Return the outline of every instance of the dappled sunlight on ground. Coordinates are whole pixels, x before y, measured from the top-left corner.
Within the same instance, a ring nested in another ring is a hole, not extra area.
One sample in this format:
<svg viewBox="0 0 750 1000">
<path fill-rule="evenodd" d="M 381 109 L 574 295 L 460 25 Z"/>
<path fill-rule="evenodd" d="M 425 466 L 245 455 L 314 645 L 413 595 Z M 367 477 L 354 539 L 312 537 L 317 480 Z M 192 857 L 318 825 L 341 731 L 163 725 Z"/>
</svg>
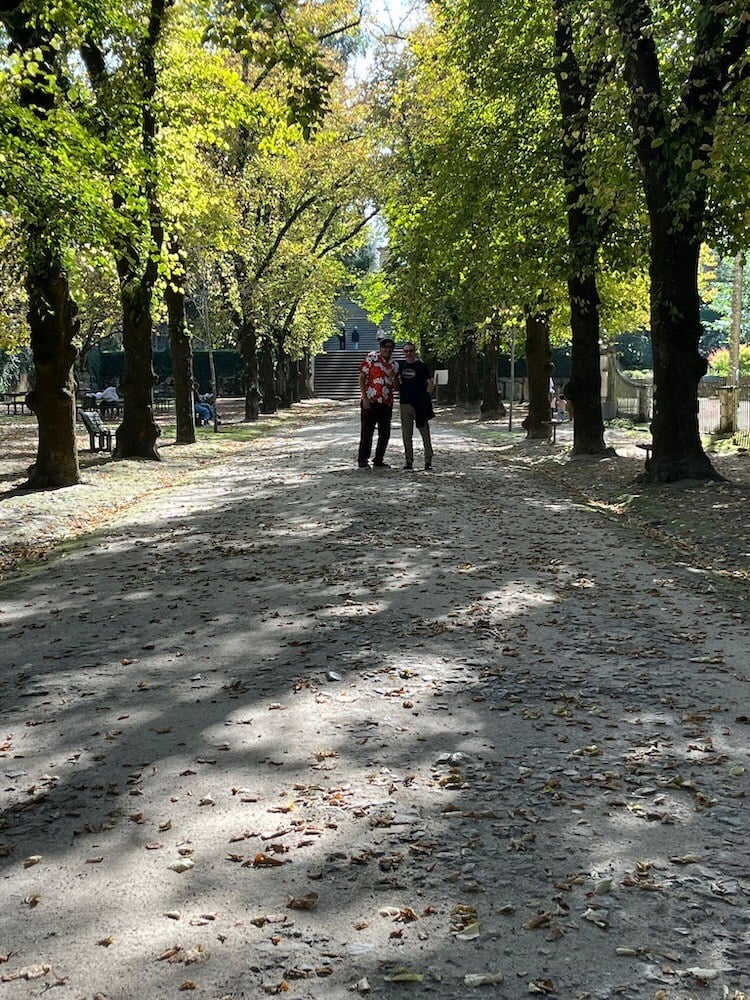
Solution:
<svg viewBox="0 0 750 1000">
<path fill-rule="evenodd" d="M 550 996 L 643 999 L 662 989 L 683 1000 L 700 988 L 685 969 L 713 967 L 716 989 L 747 990 L 746 952 L 748 739 L 747 694 L 748 630 L 687 579 L 608 520 L 487 444 L 436 424 L 435 475 L 355 470 L 356 413 L 336 407 L 298 430 L 289 430 L 138 502 L 35 574 L 10 581 L 0 593 L 3 791 L 0 833 L 8 900 L 2 941 L 16 952 L 7 968 L 48 962 L 67 981 L 54 990 L 64 1000 L 103 993 L 113 1000 L 167 996 L 191 980 L 198 996 L 236 1000 L 280 993 L 303 1000 L 345 1000 L 364 975 L 383 1000 L 395 1000 L 414 987 L 446 1000 L 465 998 L 465 975 L 504 973 L 499 995 L 519 1000 L 552 981 Z M 401 967 L 424 983 L 392 982 Z M 314 892 L 310 910 L 288 907 Z M 389 455 L 395 467 L 401 452 L 396 434 Z"/>
</svg>

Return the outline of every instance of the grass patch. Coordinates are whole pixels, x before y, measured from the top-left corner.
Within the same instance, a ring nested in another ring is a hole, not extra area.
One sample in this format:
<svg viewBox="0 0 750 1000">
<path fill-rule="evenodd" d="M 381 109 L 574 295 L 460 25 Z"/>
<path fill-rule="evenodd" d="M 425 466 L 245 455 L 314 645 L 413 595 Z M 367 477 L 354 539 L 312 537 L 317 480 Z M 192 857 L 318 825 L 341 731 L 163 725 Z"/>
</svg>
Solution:
<svg viewBox="0 0 750 1000">
<path fill-rule="evenodd" d="M 712 436 L 704 440 L 704 448 L 706 453 L 719 455 L 726 454 L 733 454 L 737 452 L 739 447 L 733 434 L 718 436 Z"/>
<path fill-rule="evenodd" d="M 233 442 L 242 443 L 254 441 L 266 434 L 270 425 L 266 423 L 259 423 L 233 424 L 223 424 L 219 426 L 218 432 L 215 433 L 212 426 L 196 427 L 196 441 L 205 444 L 213 442 L 220 446 L 222 442 Z M 168 443 L 173 443 L 176 433 L 176 424 L 162 426 L 162 436 L 173 439 Z"/>
</svg>

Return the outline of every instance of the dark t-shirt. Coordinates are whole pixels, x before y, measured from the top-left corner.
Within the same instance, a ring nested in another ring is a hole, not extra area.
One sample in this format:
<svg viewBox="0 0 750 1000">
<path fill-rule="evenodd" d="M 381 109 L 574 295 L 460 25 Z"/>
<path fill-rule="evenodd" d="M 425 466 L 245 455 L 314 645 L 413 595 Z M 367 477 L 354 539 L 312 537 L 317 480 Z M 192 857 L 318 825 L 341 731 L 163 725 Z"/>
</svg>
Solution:
<svg viewBox="0 0 750 1000">
<path fill-rule="evenodd" d="M 426 392 L 427 382 L 432 376 L 429 368 L 424 362 L 420 361 L 407 362 L 401 359 L 398 364 L 398 371 L 400 383 L 400 404 L 416 405 L 419 400 Z"/>
</svg>

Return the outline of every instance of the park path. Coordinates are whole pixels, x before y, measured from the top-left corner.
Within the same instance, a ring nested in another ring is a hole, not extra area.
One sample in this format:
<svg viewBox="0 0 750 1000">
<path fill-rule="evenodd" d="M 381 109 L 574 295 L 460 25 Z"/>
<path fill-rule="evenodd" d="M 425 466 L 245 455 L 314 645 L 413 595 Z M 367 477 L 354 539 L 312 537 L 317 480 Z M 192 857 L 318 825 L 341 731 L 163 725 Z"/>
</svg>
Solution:
<svg viewBox="0 0 750 1000">
<path fill-rule="evenodd" d="M 738 998 L 750 989 L 748 626 L 742 618 L 713 607 L 698 578 L 678 578 L 620 529 L 474 439 L 437 425 L 434 472 L 401 473 L 399 440 L 390 447 L 391 471 L 355 470 L 355 417 L 340 411 L 257 443 L 245 456 L 207 469 L 203 481 L 152 497 L 48 566 L 0 590 L 1 804 L 0 999 L 51 995 L 62 1000 L 159 1000 L 183 992 L 200 998 L 238 998 L 458 997 Z"/>
</svg>

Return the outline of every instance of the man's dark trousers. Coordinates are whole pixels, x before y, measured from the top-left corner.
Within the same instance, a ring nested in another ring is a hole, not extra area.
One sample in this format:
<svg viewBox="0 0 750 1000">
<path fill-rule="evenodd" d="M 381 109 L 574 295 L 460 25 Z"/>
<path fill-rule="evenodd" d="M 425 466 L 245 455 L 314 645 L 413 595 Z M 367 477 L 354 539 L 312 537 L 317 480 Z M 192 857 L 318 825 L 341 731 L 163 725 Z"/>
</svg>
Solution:
<svg viewBox="0 0 750 1000">
<path fill-rule="evenodd" d="M 360 466 L 368 462 L 371 454 L 374 431 L 377 425 L 378 437 L 374 460 L 375 465 L 382 464 L 390 435 L 392 412 L 392 407 L 384 403 L 372 402 L 367 409 L 361 406 L 361 431 L 358 460 Z"/>
</svg>

